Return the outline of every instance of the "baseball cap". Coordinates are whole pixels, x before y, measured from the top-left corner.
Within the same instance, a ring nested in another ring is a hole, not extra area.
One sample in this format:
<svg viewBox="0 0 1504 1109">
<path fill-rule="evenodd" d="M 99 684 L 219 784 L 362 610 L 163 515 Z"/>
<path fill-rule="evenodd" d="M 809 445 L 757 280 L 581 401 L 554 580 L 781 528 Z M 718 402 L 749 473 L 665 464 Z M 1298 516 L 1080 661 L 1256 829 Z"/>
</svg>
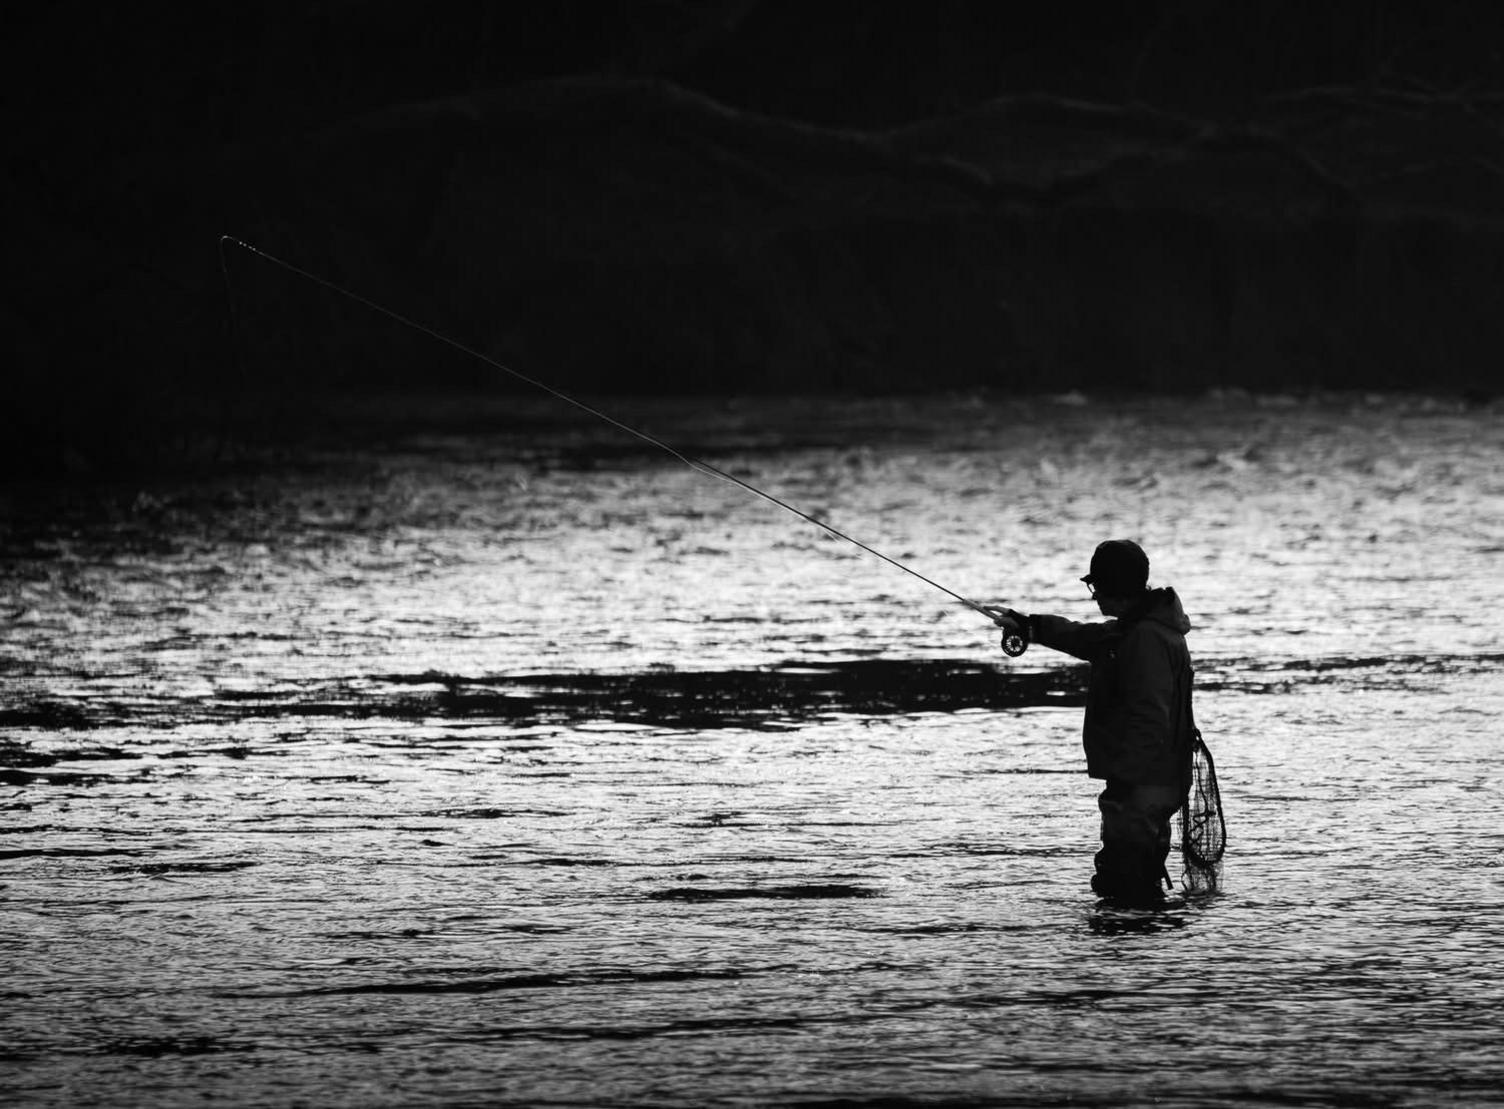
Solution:
<svg viewBox="0 0 1504 1109">
<path fill-rule="evenodd" d="M 1134 596 L 1146 588 L 1149 572 L 1149 559 L 1141 547 L 1130 539 L 1112 539 L 1099 544 L 1092 555 L 1088 574 L 1080 579 L 1097 591 L 1109 596 L 1122 597 Z"/>
</svg>

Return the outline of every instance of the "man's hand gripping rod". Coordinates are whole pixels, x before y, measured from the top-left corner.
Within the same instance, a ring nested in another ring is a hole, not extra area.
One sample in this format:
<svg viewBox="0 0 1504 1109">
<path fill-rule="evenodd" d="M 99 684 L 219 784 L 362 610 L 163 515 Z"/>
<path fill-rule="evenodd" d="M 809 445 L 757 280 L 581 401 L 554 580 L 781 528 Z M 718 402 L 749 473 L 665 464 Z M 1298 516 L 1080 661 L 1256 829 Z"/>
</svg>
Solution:
<svg viewBox="0 0 1504 1109">
<path fill-rule="evenodd" d="M 1003 629 L 1001 644 L 1003 652 L 1011 657 L 1021 656 L 1027 649 L 1029 644 L 1028 625 L 1011 610 L 986 606 L 965 598 L 960 598 L 962 603 L 992 620 L 995 624 Z"/>
</svg>

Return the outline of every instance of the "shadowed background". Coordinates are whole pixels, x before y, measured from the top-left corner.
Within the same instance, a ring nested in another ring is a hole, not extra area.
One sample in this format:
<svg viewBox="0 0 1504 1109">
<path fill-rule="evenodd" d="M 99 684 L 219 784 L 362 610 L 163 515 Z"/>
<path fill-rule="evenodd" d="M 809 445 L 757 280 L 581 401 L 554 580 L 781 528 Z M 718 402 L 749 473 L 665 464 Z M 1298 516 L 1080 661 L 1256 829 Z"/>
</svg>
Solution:
<svg viewBox="0 0 1504 1109">
<path fill-rule="evenodd" d="M 355 391 L 512 388 L 490 369 L 232 247 L 225 254 L 236 311 L 231 323 L 218 243 L 228 233 L 350 287 L 559 386 L 609 392 L 889 392 L 951 387 L 1126 390 L 1440 388 L 1483 397 L 1504 349 L 1499 233 L 1504 16 L 1490 3 L 1051 4 L 791 2 L 443 4 L 354 1 L 216 6 L 53 4 L 13 17 L 5 40 L 7 281 L 1 309 L 14 420 L 3 449 L 10 472 L 89 471 L 218 455 L 232 445 L 330 420 Z"/>
</svg>

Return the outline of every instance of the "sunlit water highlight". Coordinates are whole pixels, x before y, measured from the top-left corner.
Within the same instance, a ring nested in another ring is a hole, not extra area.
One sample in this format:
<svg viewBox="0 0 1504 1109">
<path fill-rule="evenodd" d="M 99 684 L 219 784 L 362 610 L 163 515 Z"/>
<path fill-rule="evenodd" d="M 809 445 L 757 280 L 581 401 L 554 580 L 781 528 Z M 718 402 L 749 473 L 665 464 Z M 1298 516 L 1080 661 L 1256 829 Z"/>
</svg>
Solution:
<svg viewBox="0 0 1504 1109">
<path fill-rule="evenodd" d="M 1078 575 L 1100 537 L 1138 536 L 1193 615 L 1199 719 L 1216 753 L 1230 822 L 1224 893 L 1134 917 L 1100 911 L 1087 891 L 1097 788 L 1080 767 L 1080 670 L 1043 650 L 1005 661 L 989 626 L 939 593 L 753 497 L 542 402 L 499 402 L 465 413 L 466 427 L 300 456 L 258 478 L 154 487 L 103 502 L 16 495 L 5 518 L 0 684 L 0 943 L 7 954 L 0 1091 L 9 1105 L 617 1104 L 1504 1104 L 1504 834 L 1500 825 L 1504 507 L 1499 413 L 1413 399 L 1021 404 L 951 400 L 621 404 L 612 409 L 978 599 L 1092 618 Z"/>
</svg>

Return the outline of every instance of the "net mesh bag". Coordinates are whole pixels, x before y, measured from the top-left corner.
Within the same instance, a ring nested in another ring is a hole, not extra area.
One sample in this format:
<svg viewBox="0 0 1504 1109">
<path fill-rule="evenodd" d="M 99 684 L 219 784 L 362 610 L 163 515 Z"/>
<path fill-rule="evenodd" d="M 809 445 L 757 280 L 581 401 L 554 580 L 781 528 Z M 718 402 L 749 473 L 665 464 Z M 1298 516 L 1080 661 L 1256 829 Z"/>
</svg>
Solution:
<svg viewBox="0 0 1504 1109">
<path fill-rule="evenodd" d="M 1225 824 L 1213 758 L 1197 729 L 1192 744 L 1190 789 L 1180 815 L 1181 848 L 1186 889 L 1194 893 L 1216 891 L 1221 881 L 1221 864 L 1225 848 Z"/>
</svg>

